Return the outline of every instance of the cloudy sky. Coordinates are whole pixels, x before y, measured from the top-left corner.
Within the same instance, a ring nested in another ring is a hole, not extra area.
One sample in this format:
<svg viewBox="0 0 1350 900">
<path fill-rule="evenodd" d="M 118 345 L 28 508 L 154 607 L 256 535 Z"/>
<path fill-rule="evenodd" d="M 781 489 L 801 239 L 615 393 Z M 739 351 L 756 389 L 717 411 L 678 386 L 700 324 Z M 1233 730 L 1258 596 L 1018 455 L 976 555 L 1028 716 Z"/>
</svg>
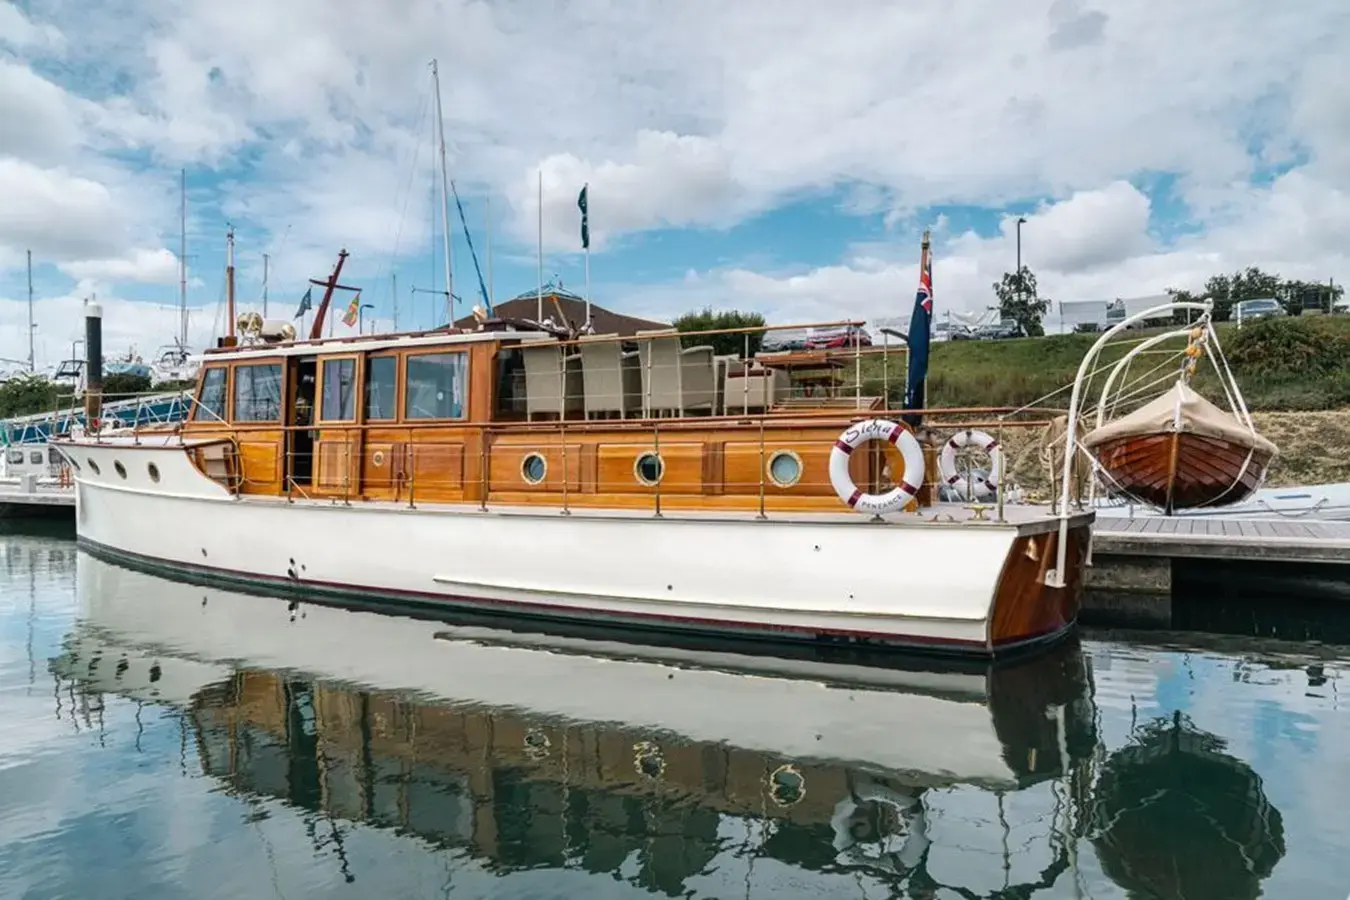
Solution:
<svg viewBox="0 0 1350 900">
<path fill-rule="evenodd" d="M 259 302 L 264 252 L 270 255 L 271 317 L 290 317 L 308 278 L 325 276 L 342 246 L 351 252 L 343 282 L 362 286 L 377 318 L 394 318 L 392 274 L 397 272 L 399 325 L 428 325 L 443 300 L 410 288 L 444 289 L 435 197 L 430 59 L 439 57 L 448 158 L 482 266 L 491 233 L 493 294 L 500 300 L 537 284 L 538 178 L 542 172 L 544 273 L 579 291 L 584 283 L 575 194 L 590 182 L 593 299 L 632 314 L 671 316 L 701 305 L 760 309 L 775 321 L 906 314 L 913 301 L 920 231 L 933 228 L 938 309 L 980 310 L 992 303 L 991 283 L 1015 265 L 1014 219 L 1024 214 L 1023 256 L 1054 300 L 1111 299 L 1200 284 L 1209 273 L 1254 264 L 1304 279 L 1350 279 L 1350 104 L 1345 103 L 1350 7 L 1342 0 L 1309 0 L 1286 7 L 1241 0 L 1107 4 L 1101 0 L 1006 0 L 959 4 L 777 1 L 497 0 L 176 3 L 171 0 L 0 0 L 0 357 L 26 357 L 26 250 L 33 252 L 39 361 L 68 356 L 82 298 L 94 293 L 107 309 L 110 351 L 134 342 L 147 354 L 176 333 L 180 170 L 187 169 L 189 297 L 194 344 L 221 327 L 226 223 L 236 228 L 241 307 Z M 479 285 L 452 202 L 455 292 L 472 304 Z"/>
</svg>

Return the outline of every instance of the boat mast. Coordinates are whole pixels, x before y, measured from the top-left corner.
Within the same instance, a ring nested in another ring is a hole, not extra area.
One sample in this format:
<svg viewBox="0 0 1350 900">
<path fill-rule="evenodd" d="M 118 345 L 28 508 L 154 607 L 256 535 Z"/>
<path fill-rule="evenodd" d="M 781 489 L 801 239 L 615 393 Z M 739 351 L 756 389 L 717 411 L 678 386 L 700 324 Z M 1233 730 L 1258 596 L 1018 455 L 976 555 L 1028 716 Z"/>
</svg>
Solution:
<svg viewBox="0 0 1350 900">
<path fill-rule="evenodd" d="M 186 171 L 184 167 L 181 171 L 180 211 L 180 318 L 179 344 L 180 350 L 186 352 L 188 336 L 187 281 L 186 276 Z"/>
<path fill-rule="evenodd" d="M 446 307 L 447 325 L 453 324 L 453 291 L 451 249 L 451 236 L 448 221 L 448 179 L 442 107 L 437 60 L 433 58 L 431 64 L 435 93 L 441 178 L 441 198 L 446 286 Z"/>
<path fill-rule="evenodd" d="M 486 197 L 485 202 L 485 220 L 487 268 L 487 283 L 489 307 L 495 310 L 495 292 L 493 286 L 492 247 L 492 225 L 491 218 L 490 197 Z"/>
<path fill-rule="evenodd" d="M 262 289 L 262 315 L 265 320 L 268 313 L 268 285 L 269 263 L 269 254 L 263 253 L 263 259 L 264 267 Z"/>
<path fill-rule="evenodd" d="M 227 304 L 227 337 L 232 339 L 236 336 L 235 323 L 235 276 L 234 253 L 234 231 L 231 226 L 227 232 L 226 300 Z"/>
<path fill-rule="evenodd" d="M 34 297 L 32 277 L 32 257 L 31 250 L 27 250 L 28 320 L 28 367 L 30 374 L 35 373 L 35 362 L 34 339 L 36 325 L 34 321 Z"/>
<path fill-rule="evenodd" d="M 538 231 L 538 241 L 537 245 L 538 259 L 538 276 L 536 321 L 542 323 L 543 319 L 543 229 L 542 198 L 542 169 L 538 170 L 538 205 L 537 209 Z"/>
</svg>

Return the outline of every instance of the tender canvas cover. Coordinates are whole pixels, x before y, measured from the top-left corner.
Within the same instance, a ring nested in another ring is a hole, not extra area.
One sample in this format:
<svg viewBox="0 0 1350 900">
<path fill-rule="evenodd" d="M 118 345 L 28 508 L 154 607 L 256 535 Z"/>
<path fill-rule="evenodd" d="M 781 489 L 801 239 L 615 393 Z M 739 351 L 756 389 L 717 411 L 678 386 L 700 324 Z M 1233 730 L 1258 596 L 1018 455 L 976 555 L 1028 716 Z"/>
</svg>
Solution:
<svg viewBox="0 0 1350 900">
<path fill-rule="evenodd" d="M 1248 429 L 1233 416 L 1214 405 L 1179 381 L 1171 390 L 1131 413 L 1089 433 L 1081 442 L 1085 448 L 1092 449 L 1106 442 L 1126 437 L 1140 437 L 1176 431 L 1225 440 L 1249 448 L 1265 451 L 1273 456 L 1278 450 L 1273 443 Z"/>
</svg>

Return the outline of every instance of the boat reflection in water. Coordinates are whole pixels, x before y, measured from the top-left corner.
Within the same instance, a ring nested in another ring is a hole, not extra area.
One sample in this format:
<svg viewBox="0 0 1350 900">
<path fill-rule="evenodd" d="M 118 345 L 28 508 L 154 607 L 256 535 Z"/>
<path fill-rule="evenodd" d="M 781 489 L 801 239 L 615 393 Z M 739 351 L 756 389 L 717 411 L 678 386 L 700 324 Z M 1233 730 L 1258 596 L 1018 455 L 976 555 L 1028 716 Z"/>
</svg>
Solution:
<svg viewBox="0 0 1350 900">
<path fill-rule="evenodd" d="M 61 695 L 105 693 L 179 708 L 201 771 L 250 804 L 276 799 L 300 808 L 336 855 L 346 879 L 387 885 L 398 872 L 355 871 L 341 848 L 352 823 L 418 836 L 435 847 L 456 848 L 497 874 L 547 866 L 599 873 L 672 895 L 723 896 L 717 868 L 771 860 L 798 873 L 853 873 L 925 897 L 948 887 L 963 897 L 1026 897 L 1077 878 L 1075 849 L 1091 840 L 1123 863 L 1102 865 L 1114 877 L 1164 848 L 1145 832 L 1124 835 L 1092 813 L 1093 761 L 1098 744 L 1090 674 L 1076 638 L 1023 663 L 949 668 L 862 665 L 842 654 L 772 658 L 691 646 L 665 648 L 499 631 L 313 606 L 165 581 L 81 555 L 77 563 L 81 618 L 52 667 Z M 1011 842 L 1004 818 L 1004 798 L 1016 792 L 1023 817 Z"/>
<path fill-rule="evenodd" d="M 1135 728 L 1128 744 L 1107 757 L 1096 785 L 1091 839 L 1105 873 L 1134 896 L 1192 898 L 1199 900 L 1254 900 L 1261 895 L 1260 881 L 1269 876 L 1286 851 L 1282 816 L 1265 795 L 1262 779 L 1248 765 L 1226 752 L 1223 739 L 1194 727 L 1177 711 L 1170 717 L 1153 719 Z"/>
</svg>

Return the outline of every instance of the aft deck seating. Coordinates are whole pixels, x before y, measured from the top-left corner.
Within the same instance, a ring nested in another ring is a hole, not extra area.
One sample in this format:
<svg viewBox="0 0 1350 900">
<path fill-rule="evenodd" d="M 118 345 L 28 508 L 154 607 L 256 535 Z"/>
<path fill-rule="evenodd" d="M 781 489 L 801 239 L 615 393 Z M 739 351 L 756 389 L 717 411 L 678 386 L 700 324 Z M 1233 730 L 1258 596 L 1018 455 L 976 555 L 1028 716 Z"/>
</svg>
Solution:
<svg viewBox="0 0 1350 900">
<path fill-rule="evenodd" d="M 769 409 L 786 400 L 790 392 L 790 379 L 785 371 L 764 366 L 754 359 L 747 362 L 729 362 L 726 369 L 723 393 L 725 414 L 741 414 Z"/>
<path fill-rule="evenodd" d="M 581 355 L 570 350 L 564 354 L 564 349 L 557 341 L 540 341 L 521 346 L 526 376 L 526 406 L 527 420 L 532 420 L 539 414 L 560 418 L 569 418 L 580 414 L 584 408 L 584 391 Z"/>
<path fill-rule="evenodd" d="M 584 383 L 584 412 L 587 419 L 617 414 L 621 419 L 642 410 L 642 379 L 637 351 L 624 352 L 617 333 L 581 337 L 578 344 Z"/>
<path fill-rule="evenodd" d="M 710 346 L 681 347 L 680 334 L 674 328 L 651 331 L 637 331 L 635 337 L 639 342 L 640 365 L 643 381 L 643 417 L 664 414 L 682 416 L 690 412 L 712 414 L 715 400 L 714 371 L 714 349 Z"/>
</svg>

